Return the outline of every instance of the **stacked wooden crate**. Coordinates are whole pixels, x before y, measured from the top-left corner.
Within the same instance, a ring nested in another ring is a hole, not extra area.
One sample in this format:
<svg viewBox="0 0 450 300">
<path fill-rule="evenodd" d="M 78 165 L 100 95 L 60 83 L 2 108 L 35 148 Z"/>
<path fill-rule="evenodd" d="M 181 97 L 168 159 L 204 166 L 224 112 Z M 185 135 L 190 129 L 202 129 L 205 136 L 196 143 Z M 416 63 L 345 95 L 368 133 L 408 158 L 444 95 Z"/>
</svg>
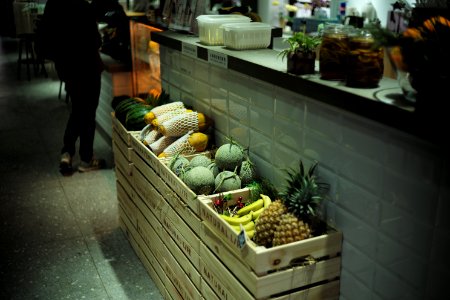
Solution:
<svg viewBox="0 0 450 300">
<path fill-rule="evenodd" d="M 327 256 L 326 266 L 322 267 L 322 261 L 313 266 L 301 267 L 291 266 L 283 260 L 283 256 L 298 258 L 299 253 L 289 253 L 303 247 L 279 247 L 274 257 L 274 251 L 262 247 L 248 246 L 244 249 L 238 249 L 226 237 L 229 232 L 223 231 L 221 220 L 210 211 L 213 195 L 205 198 L 198 197 L 166 166 L 167 160 L 157 158 L 140 140 L 137 133 L 128 132 L 113 121 L 113 129 L 118 131 L 114 136 L 114 154 L 118 153 L 117 164 L 117 183 L 120 208 L 121 225 L 136 252 L 163 295 L 167 299 L 300 299 L 339 299 L 339 278 L 341 238 L 340 233 L 332 233 L 330 238 L 316 244 L 312 248 L 308 246 L 300 252 L 301 256 L 311 251 L 313 255 Z M 267 260 L 274 258 L 284 262 L 278 265 L 271 263 L 271 267 L 267 267 Z M 129 174 L 125 169 L 123 153 L 127 151 L 126 161 L 129 167 Z M 329 246 L 327 251 L 317 250 L 324 243 Z M 242 189 L 235 193 L 248 193 L 248 189 Z M 124 143 L 115 142 L 120 137 Z M 262 269 L 257 267 L 261 264 L 266 265 Z"/>
</svg>

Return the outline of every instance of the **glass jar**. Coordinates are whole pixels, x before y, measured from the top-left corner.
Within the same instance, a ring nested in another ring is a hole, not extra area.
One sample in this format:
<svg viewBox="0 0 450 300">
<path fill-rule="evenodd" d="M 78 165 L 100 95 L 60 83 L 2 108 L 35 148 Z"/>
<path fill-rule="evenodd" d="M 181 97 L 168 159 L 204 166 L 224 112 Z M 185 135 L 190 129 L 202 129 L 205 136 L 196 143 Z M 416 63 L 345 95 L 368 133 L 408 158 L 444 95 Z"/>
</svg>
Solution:
<svg viewBox="0 0 450 300">
<path fill-rule="evenodd" d="M 383 60 L 384 56 L 384 51 L 382 47 L 375 48 L 375 42 L 373 37 L 367 30 L 359 30 L 349 37 L 349 44 L 350 50 L 348 56 L 348 70 L 347 74 L 346 85 L 351 87 L 368 88 L 374 88 L 378 86 L 379 82 L 383 76 L 384 68 L 384 64 Z"/>
<path fill-rule="evenodd" d="M 347 56 L 349 49 L 349 27 L 341 24 L 329 24 L 324 28 L 321 45 L 319 52 L 319 68 L 321 79 L 330 80 L 346 80 L 347 60 Z"/>
</svg>

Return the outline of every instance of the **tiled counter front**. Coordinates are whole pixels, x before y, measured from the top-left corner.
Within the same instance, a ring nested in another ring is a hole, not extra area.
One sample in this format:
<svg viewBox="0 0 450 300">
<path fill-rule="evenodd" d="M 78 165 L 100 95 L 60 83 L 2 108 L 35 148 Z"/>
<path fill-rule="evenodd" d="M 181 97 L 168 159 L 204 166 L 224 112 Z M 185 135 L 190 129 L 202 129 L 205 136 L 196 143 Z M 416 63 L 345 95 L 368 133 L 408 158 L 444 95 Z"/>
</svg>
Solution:
<svg viewBox="0 0 450 300">
<path fill-rule="evenodd" d="M 259 80 L 251 76 L 222 67 L 173 48 L 162 41 L 160 50 L 162 85 L 170 94 L 173 99 L 179 99 L 211 116 L 215 121 L 215 136 L 219 144 L 225 141 L 225 137 L 231 136 L 245 146 L 249 146 L 251 156 L 262 174 L 279 186 L 285 183 L 282 168 L 295 167 L 300 158 L 309 163 L 318 159 L 320 176 L 331 185 L 330 198 L 326 204 L 327 221 L 344 233 L 341 279 L 341 299 L 435 299 L 447 289 L 450 266 L 445 258 L 445 246 L 450 243 L 449 199 L 450 165 L 447 157 L 442 150 L 405 133 L 333 106 L 271 84 L 270 78 Z M 215 50 L 222 47 L 208 47 Z"/>
</svg>

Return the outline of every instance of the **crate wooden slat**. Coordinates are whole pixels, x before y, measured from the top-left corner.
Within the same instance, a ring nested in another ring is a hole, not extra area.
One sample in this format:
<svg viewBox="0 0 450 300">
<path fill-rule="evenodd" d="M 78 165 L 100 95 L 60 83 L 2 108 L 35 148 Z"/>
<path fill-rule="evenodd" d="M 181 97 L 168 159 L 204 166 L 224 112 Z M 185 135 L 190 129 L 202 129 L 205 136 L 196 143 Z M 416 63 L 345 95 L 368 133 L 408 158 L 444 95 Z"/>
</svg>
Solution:
<svg viewBox="0 0 450 300">
<path fill-rule="evenodd" d="M 111 111 L 111 114 L 113 130 L 116 130 L 117 133 L 126 144 L 126 145 L 131 146 L 131 136 L 139 136 L 140 131 L 128 131 L 119 120 L 115 117 L 115 113 Z"/>
<path fill-rule="evenodd" d="M 339 279 L 333 281 L 327 282 L 319 285 L 310 287 L 307 289 L 296 291 L 286 295 L 272 297 L 270 300 L 296 300 L 300 299 L 315 300 L 339 300 L 340 283 Z"/>
<path fill-rule="evenodd" d="M 113 140 L 112 145 L 115 166 L 123 173 L 129 176 L 133 175 L 132 174 L 132 163 L 127 159 L 125 155 L 120 149 L 116 142 L 116 141 Z"/>
<path fill-rule="evenodd" d="M 125 190 L 121 183 L 117 181 L 116 183 L 117 195 L 118 200 L 121 207 L 123 211 L 128 218 L 132 224 L 135 229 L 137 225 L 137 217 L 136 212 L 137 208 L 134 203 L 128 195 Z"/>
<path fill-rule="evenodd" d="M 130 146 L 132 145 L 127 145 L 126 143 L 119 134 L 116 129 L 113 129 L 112 132 L 112 141 L 116 143 L 119 149 L 125 156 L 128 161 L 131 161 L 131 153 L 133 150 L 134 149 Z"/>
<path fill-rule="evenodd" d="M 132 183 L 133 181 L 133 177 L 129 175 L 125 175 L 121 170 L 116 170 L 115 174 L 116 176 L 116 181 L 120 183 L 131 200 L 136 204 L 136 200 L 137 194 L 134 188 Z M 130 167 L 133 169 L 133 166 Z"/>
<path fill-rule="evenodd" d="M 342 246 L 342 233 L 330 228 L 327 234 L 280 246 L 269 248 L 256 245 L 253 241 L 248 241 L 244 249 L 240 249 L 238 241 L 238 235 L 234 229 L 224 220 L 220 217 L 212 207 L 212 203 L 216 196 L 202 197 L 207 201 L 199 201 L 200 205 L 200 218 L 211 227 L 231 250 L 257 274 L 262 275 L 270 271 L 276 270 L 290 266 L 293 260 L 306 256 L 311 256 L 315 258 L 320 258 L 326 256 L 336 256 L 341 252 Z M 231 203 L 241 196 L 245 199 L 249 199 L 248 191 L 238 191 L 227 193 L 232 195 Z"/>
<path fill-rule="evenodd" d="M 160 170 L 159 171 L 160 165 L 161 165 L 160 160 L 150 149 L 139 140 L 138 136 L 134 135 L 133 134 L 130 138 L 131 147 L 145 162 L 147 164 L 152 168 L 155 173 L 155 174 L 159 174 Z"/>
</svg>

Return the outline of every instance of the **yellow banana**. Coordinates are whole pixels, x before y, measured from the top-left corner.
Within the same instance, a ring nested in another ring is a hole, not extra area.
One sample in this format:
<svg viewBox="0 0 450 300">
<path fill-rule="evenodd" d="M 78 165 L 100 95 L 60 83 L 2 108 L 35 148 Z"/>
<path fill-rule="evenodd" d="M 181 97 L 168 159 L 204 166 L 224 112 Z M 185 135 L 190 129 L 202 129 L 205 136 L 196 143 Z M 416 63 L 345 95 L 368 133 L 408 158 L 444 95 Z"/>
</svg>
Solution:
<svg viewBox="0 0 450 300">
<path fill-rule="evenodd" d="M 261 198 L 262 198 L 264 203 L 264 207 L 268 207 L 271 204 L 272 200 L 266 195 L 260 194 Z"/>
<path fill-rule="evenodd" d="M 267 207 L 263 207 L 253 212 L 253 220 L 256 220 L 259 216 L 265 209 Z"/>
<path fill-rule="evenodd" d="M 221 214 L 220 213 L 220 217 L 226 221 L 231 225 L 237 225 L 242 224 L 244 225 L 251 221 L 252 221 L 252 213 L 250 213 L 248 214 L 238 218 L 235 218 Z"/>
<path fill-rule="evenodd" d="M 255 230 L 253 229 L 251 230 L 246 231 L 246 233 L 249 239 L 252 239 L 255 233 Z"/>
<path fill-rule="evenodd" d="M 260 199 L 238 210 L 237 213 L 240 217 L 241 216 L 248 214 L 249 212 L 258 210 L 263 207 L 264 203 L 263 199 Z"/>
<path fill-rule="evenodd" d="M 255 225 L 256 224 L 252 221 L 249 222 L 244 225 L 243 226 L 244 230 L 248 231 L 254 229 Z M 241 230 L 240 225 L 231 225 L 238 233 Z"/>
</svg>

